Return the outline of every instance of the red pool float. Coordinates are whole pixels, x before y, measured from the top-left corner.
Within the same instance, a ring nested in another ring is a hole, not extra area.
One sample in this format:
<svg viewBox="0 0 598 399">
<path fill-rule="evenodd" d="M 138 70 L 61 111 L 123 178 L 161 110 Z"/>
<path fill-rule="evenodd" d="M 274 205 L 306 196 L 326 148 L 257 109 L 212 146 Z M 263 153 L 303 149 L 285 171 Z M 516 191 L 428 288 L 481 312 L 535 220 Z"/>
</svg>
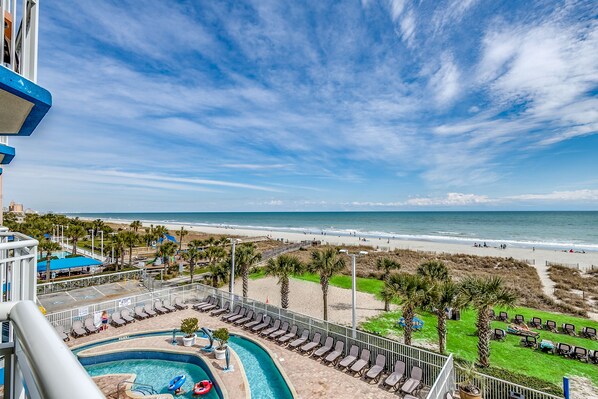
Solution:
<svg viewBox="0 0 598 399">
<path fill-rule="evenodd" d="M 193 389 L 193 394 L 196 395 L 204 395 L 208 393 L 212 389 L 213 385 L 212 381 L 207 380 L 203 380 L 195 384 L 194 388 Z"/>
</svg>

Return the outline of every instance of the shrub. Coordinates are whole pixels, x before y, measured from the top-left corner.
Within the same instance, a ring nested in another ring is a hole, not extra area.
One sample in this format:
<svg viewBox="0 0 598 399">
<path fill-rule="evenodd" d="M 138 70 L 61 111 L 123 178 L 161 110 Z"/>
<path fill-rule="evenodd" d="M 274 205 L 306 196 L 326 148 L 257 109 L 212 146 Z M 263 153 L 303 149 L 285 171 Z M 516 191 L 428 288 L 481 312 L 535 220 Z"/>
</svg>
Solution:
<svg viewBox="0 0 598 399">
<path fill-rule="evenodd" d="M 199 330 L 198 319 L 196 318 L 188 318 L 182 320 L 180 330 L 185 334 L 186 338 L 191 338 L 195 332 Z"/>
<path fill-rule="evenodd" d="M 213 336 L 219 343 L 219 345 L 218 349 L 222 349 L 226 348 L 226 345 L 230 337 L 228 329 L 224 328 L 221 328 L 214 331 Z"/>
</svg>

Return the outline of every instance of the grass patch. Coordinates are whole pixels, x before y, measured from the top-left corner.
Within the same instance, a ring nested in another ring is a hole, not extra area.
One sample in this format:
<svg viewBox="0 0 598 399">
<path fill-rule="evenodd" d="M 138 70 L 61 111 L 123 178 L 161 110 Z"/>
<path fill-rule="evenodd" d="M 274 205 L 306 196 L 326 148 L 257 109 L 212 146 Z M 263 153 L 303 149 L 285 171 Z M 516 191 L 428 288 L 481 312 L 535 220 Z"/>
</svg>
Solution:
<svg viewBox="0 0 598 399">
<path fill-rule="evenodd" d="M 520 346 L 520 337 L 509 334 L 504 342 L 491 341 L 491 358 L 492 368 L 483 371 L 491 375 L 547 392 L 560 394 L 563 375 L 585 376 L 598 386 L 598 373 L 594 365 L 539 352 Z M 477 357 L 477 337 L 475 333 L 475 310 L 466 310 L 462 312 L 460 321 L 448 320 L 447 350 L 460 360 L 475 361 Z M 598 327 L 598 323 L 584 318 L 523 307 L 507 310 L 511 319 L 516 314 L 521 314 L 528 320 L 535 316 L 544 320 L 551 319 L 559 324 L 568 323 L 575 324 L 578 330 L 585 326 Z M 402 335 L 402 329 L 395 324 L 401 316 L 400 311 L 384 313 L 361 324 L 362 329 L 381 335 L 395 338 Z M 563 342 L 593 350 L 598 350 L 598 342 L 583 338 L 570 336 L 539 330 L 541 339 L 546 339 L 555 342 Z M 437 343 L 436 319 L 432 314 L 425 312 L 418 312 L 418 316 L 426 323 L 423 331 L 414 333 L 414 341 Z M 378 295 L 384 283 L 377 279 L 357 277 L 357 291 Z M 338 275 L 331 278 L 330 285 L 347 289 L 351 289 L 351 276 Z M 318 274 L 307 273 L 293 276 L 294 278 L 319 284 Z M 507 329 L 507 323 L 494 321 L 491 327 Z M 264 276 L 263 271 L 259 270 L 250 277 L 256 279 Z"/>
<path fill-rule="evenodd" d="M 558 387 L 561 383 L 563 374 L 583 376 L 591 379 L 598 386 L 598 373 L 595 365 L 584 363 L 554 355 L 546 354 L 520 346 L 520 337 L 509 334 L 504 342 L 491 341 L 491 363 L 494 369 L 515 370 L 520 373 L 548 383 Z M 459 359 L 470 361 L 475 361 L 477 357 L 477 337 L 475 333 L 475 311 L 467 310 L 462 312 L 460 321 L 448 320 L 447 350 L 455 355 Z M 402 336 L 402 329 L 395 324 L 401 316 L 400 311 L 386 313 L 361 324 L 362 329 L 385 336 Z M 586 326 L 598 327 L 598 323 L 589 320 L 561 314 L 557 314 L 526 308 L 517 308 L 508 311 L 511 318 L 517 313 L 522 314 L 528 321 L 532 316 L 541 317 L 544 321 L 548 318 L 555 320 L 560 324 L 566 322 L 574 324 L 579 328 Z M 546 339 L 555 342 L 564 342 L 574 346 L 579 346 L 598 351 L 598 342 L 578 337 L 574 337 L 539 330 L 541 339 Z M 427 312 L 418 312 L 418 316 L 425 322 L 424 330 L 414 334 L 415 344 L 418 340 L 437 343 L 436 318 Z M 494 321 L 491 327 L 506 329 L 507 323 Z M 542 387 L 535 383 L 535 387 L 545 390 L 550 386 Z M 491 375 L 500 375 L 495 372 L 490 370 Z"/>
</svg>

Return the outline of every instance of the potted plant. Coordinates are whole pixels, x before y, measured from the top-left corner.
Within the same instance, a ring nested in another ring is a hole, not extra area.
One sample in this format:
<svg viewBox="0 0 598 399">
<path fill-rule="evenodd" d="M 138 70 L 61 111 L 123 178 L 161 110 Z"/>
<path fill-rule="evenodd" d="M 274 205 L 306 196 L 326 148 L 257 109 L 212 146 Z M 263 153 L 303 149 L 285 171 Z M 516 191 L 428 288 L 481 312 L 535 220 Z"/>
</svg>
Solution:
<svg viewBox="0 0 598 399">
<path fill-rule="evenodd" d="M 198 320 L 197 318 L 187 318 L 182 320 L 180 329 L 185 335 L 183 338 L 183 343 L 185 347 L 189 347 L 195 344 L 196 332 L 199 329 Z"/>
<path fill-rule="evenodd" d="M 213 338 L 217 340 L 219 343 L 218 347 L 214 350 L 215 358 L 221 360 L 225 359 L 225 355 L 226 351 L 227 343 L 230 337 L 228 329 L 224 328 L 221 328 L 213 332 Z"/>
<path fill-rule="evenodd" d="M 481 393 L 480 389 L 473 384 L 474 379 L 477 375 L 476 368 L 474 363 L 468 363 L 463 366 L 459 366 L 461 373 L 464 378 L 464 380 L 458 384 L 459 390 L 459 394 L 461 399 L 481 399 Z"/>
</svg>

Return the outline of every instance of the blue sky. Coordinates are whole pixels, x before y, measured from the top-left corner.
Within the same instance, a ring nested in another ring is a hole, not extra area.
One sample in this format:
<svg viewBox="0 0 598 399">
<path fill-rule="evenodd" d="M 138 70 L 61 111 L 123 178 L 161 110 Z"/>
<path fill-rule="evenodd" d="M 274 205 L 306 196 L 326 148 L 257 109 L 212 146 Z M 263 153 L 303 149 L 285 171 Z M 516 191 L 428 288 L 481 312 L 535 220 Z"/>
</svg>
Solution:
<svg viewBox="0 0 598 399">
<path fill-rule="evenodd" d="M 5 173 L 5 202 L 14 199 L 38 210 L 70 211 L 200 211 L 510 209 L 598 209 L 598 3 L 591 1 L 543 1 L 419 0 L 199 2 L 71 1 L 42 2 L 38 82 L 52 92 L 55 106 L 32 137 L 11 139 L 18 155 Z"/>
</svg>

